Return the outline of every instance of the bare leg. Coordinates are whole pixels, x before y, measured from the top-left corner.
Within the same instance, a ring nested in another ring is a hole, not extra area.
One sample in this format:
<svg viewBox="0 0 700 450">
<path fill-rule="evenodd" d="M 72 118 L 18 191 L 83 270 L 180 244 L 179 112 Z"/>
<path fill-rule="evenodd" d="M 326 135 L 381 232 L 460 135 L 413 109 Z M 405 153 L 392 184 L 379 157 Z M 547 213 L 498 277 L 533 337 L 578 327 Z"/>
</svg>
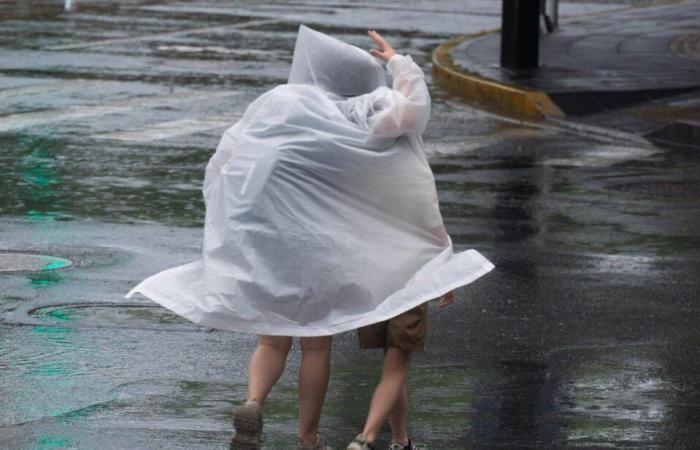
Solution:
<svg viewBox="0 0 700 450">
<path fill-rule="evenodd" d="M 374 442 L 379 431 L 386 418 L 394 409 L 403 392 L 410 364 L 410 358 L 411 352 L 401 349 L 392 347 L 387 350 L 384 361 L 384 366 L 381 380 L 373 395 L 367 420 L 362 434 L 367 438 L 369 442 Z"/>
<path fill-rule="evenodd" d="M 389 421 L 392 432 L 392 441 L 400 443 L 404 446 L 408 445 L 408 439 L 406 427 L 407 394 L 406 382 L 404 382 L 403 388 L 399 397 L 392 411 L 389 416 Z"/>
<path fill-rule="evenodd" d="M 329 378 L 330 369 L 331 335 L 321 337 L 302 337 L 300 341 L 302 354 L 299 376 L 299 424 L 298 437 L 305 443 L 312 445 L 317 442 L 317 435 L 321 412 L 326 394 Z"/>
<path fill-rule="evenodd" d="M 284 369 L 288 353 L 291 347 L 291 337 L 277 336 L 263 336 L 259 336 L 259 341 L 258 346 L 251 357 L 248 373 L 248 400 L 255 400 L 258 404 L 262 406 L 268 394 L 281 375 Z"/>
</svg>

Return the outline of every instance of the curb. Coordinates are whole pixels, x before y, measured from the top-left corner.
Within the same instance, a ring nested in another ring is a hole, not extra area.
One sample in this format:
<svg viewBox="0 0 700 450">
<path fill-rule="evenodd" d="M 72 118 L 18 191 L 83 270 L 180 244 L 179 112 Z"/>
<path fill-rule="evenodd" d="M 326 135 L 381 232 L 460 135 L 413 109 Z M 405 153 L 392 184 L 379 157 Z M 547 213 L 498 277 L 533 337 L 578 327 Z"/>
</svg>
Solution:
<svg viewBox="0 0 700 450">
<path fill-rule="evenodd" d="M 566 118 L 565 114 L 553 102 L 546 93 L 500 82 L 495 80 L 467 72 L 453 61 L 452 54 L 454 47 L 465 41 L 496 32 L 501 30 L 492 30 L 481 33 L 461 36 L 451 39 L 437 47 L 432 54 L 433 76 L 443 87 L 452 92 L 479 106 L 513 117 L 537 121 L 541 121 L 550 118 Z"/>
</svg>

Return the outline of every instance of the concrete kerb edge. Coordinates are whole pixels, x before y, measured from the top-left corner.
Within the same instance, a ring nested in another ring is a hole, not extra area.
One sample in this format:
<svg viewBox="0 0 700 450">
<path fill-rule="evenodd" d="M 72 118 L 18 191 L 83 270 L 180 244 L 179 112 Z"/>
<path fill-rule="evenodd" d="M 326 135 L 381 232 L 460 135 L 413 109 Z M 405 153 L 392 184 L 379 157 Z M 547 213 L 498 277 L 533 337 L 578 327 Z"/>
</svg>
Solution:
<svg viewBox="0 0 700 450">
<path fill-rule="evenodd" d="M 452 57 L 452 50 L 458 45 L 466 41 L 500 31 L 496 29 L 474 34 L 458 36 L 438 46 L 432 53 L 433 76 L 439 83 L 449 91 L 459 95 L 473 103 L 512 117 L 529 120 L 540 121 L 550 118 L 566 118 L 565 114 L 555 105 L 546 93 L 500 82 L 496 80 L 480 76 L 467 71 L 455 63 Z"/>
</svg>

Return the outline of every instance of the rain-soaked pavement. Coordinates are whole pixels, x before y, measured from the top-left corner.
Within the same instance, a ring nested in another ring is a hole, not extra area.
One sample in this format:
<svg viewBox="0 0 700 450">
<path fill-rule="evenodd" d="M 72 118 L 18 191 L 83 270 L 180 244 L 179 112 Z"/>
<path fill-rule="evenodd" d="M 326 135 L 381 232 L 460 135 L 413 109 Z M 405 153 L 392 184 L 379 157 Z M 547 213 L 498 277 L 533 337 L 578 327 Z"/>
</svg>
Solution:
<svg viewBox="0 0 700 450">
<path fill-rule="evenodd" d="M 431 309 L 431 327 L 426 354 L 417 355 L 410 379 L 410 431 L 423 448 L 442 449 L 497 447 L 578 447 L 699 448 L 700 440 L 699 280 L 700 158 L 697 153 L 657 148 L 631 134 L 562 124 L 530 126 L 477 111 L 451 98 L 430 80 L 430 51 L 449 36 L 498 27 L 500 1 L 469 1 L 361 3 L 303 1 L 294 4 L 206 2 L 0 2 L 0 447 L 13 449 L 92 448 L 226 448 L 231 433 L 230 410 L 244 397 L 246 365 L 255 337 L 199 328 L 146 300 L 124 301 L 123 293 L 147 275 L 199 257 L 203 208 L 200 189 L 205 165 L 222 133 L 257 95 L 285 79 L 299 21 L 365 47 L 364 28 L 378 28 L 400 51 L 410 53 L 426 71 L 434 102 L 433 117 L 425 136 L 447 226 L 458 249 L 476 248 L 497 264 L 496 271 L 457 293 L 457 302 L 447 310 Z M 353 333 L 336 336 L 332 380 L 321 428 L 338 449 L 360 429 L 372 388 L 378 377 L 380 354 L 357 350 Z M 295 434 L 297 351 L 266 407 L 265 448 L 287 449 Z M 630 6 L 621 1 L 563 2 L 564 14 L 590 13 Z M 13 268 L 35 269 L 44 265 L 53 270 L 11 272 Z"/>
</svg>

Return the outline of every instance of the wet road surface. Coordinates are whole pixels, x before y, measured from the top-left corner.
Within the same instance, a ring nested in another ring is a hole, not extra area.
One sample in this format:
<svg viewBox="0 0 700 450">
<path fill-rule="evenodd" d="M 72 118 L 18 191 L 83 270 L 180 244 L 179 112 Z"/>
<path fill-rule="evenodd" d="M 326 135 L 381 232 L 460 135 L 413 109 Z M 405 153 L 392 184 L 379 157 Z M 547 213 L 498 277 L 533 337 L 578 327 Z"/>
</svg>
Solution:
<svg viewBox="0 0 700 450">
<path fill-rule="evenodd" d="M 41 254 L 69 259 L 72 266 L 42 271 L 0 272 L 0 441 L 5 448 L 226 448 L 231 434 L 230 411 L 245 395 L 245 368 L 255 337 L 199 328 L 145 299 L 123 300 L 124 293 L 147 275 L 200 257 L 203 208 L 200 189 L 205 165 L 224 130 L 236 121 L 253 98 L 286 78 L 299 20 L 357 45 L 367 46 L 363 28 L 377 27 L 400 51 L 410 53 L 426 72 L 434 102 L 432 120 L 424 136 L 437 182 L 443 215 L 458 250 L 476 248 L 496 264 L 496 271 L 457 293 L 457 302 L 445 311 L 431 306 L 427 352 L 416 356 L 410 378 L 409 431 L 424 448 L 456 449 L 494 447 L 653 447 L 694 448 L 700 446 L 700 400 L 698 308 L 700 257 L 699 155 L 654 147 L 630 134 L 561 124 L 525 125 L 480 112 L 450 98 L 430 79 L 430 51 L 451 35 L 498 27 L 499 2 L 417 2 L 384 5 L 308 2 L 292 6 L 274 3 L 167 2 L 0 2 L 0 257 L 0 268 L 12 269 L 9 253 Z M 371 392 L 379 374 L 380 354 L 358 350 L 353 332 L 336 336 L 331 384 L 321 426 L 330 443 L 339 449 L 361 428 Z M 296 428 L 296 371 L 299 361 L 296 347 L 286 372 L 266 405 L 265 448 L 288 449 Z M 628 6 L 621 2 L 571 2 L 566 14 L 590 13 Z"/>
</svg>

